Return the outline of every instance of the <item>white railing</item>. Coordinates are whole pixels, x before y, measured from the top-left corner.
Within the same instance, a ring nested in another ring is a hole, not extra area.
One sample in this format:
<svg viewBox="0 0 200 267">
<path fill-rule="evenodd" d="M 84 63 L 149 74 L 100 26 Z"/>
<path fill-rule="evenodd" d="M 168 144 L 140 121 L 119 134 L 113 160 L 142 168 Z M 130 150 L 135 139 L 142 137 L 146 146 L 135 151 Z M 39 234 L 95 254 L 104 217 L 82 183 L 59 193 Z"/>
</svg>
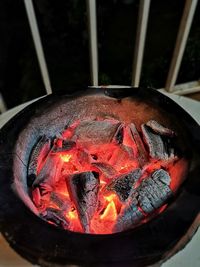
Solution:
<svg viewBox="0 0 200 267">
<path fill-rule="evenodd" d="M 186 0 L 184 9 L 178 33 L 177 38 L 171 63 L 166 83 L 165 88 L 167 91 L 171 92 L 175 91 L 176 88 L 174 88 L 180 67 L 187 41 L 190 30 L 194 15 L 198 0 Z"/>
<path fill-rule="evenodd" d="M 149 13 L 150 3 L 151 0 L 140 0 L 139 13 L 138 18 L 138 22 L 136 38 L 135 48 L 133 60 L 133 64 L 132 81 L 132 86 L 137 87 L 139 86 L 141 74 L 143 57 L 144 53 L 144 49 L 145 45 L 146 34 L 148 22 Z"/>
<path fill-rule="evenodd" d="M 2 113 L 6 111 L 7 109 L 6 103 L 5 102 L 1 93 L 0 94 L 0 112 Z"/>
<path fill-rule="evenodd" d="M 52 92 L 49 75 L 48 72 L 47 66 L 44 54 L 41 40 L 36 17 L 32 0 L 24 0 L 24 2 L 29 23 L 33 39 L 36 52 L 40 68 L 41 74 L 46 91 L 47 94 L 51 94 Z"/>
<path fill-rule="evenodd" d="M 175 45 L 174 51 L 167 77 L 165 88 L 161 89 L 176 94 L 182 95 L 200 91 L 200 81 L 194 81 L 182 84 L 176 85 L 177 78 L 181 64 L 189 33 L 195 12 L 198 0 L 185 0 L 185 5 Z M 146 33 L 148 25 L 149 12 L 151 0 L 140 0 L 137 30 L 133 61 L 132 79 L 131 86 L 139 86 L 140 82 L 143 58 L 145 46 Z M 37 56 L 40 68 L 42 78 L 47 94 L 52 93 L 52 90 L 46 62 L 36 18 L 32 0 L 24 0 L 27 15 L 32 35 Z M 88 23 L 89 29 L 90 53 L 91 84 L 93 86 L 98 86 L 98 53 L 97 30 L 96 0 L 86 0 L 87 4 Z M 3 100 L 1 97 L 0 109 L 3 112 L 6 108 L 5 104 L 1 104 Z M 1 109 L 2 105 L 3 109 Z"/>
<path fill-rule="evenodd" d="M 90 63 L 91 75 L 91 84 L 94 86 L 98 86 L 98 51 L 97 32 L 97 24 L 96 5 L 96 1 L 94 0 L 87 0 L 87 4 L 88 20 L 89 30 L 90 48 L 90 59 L 91 65 Z"/>
</svg>

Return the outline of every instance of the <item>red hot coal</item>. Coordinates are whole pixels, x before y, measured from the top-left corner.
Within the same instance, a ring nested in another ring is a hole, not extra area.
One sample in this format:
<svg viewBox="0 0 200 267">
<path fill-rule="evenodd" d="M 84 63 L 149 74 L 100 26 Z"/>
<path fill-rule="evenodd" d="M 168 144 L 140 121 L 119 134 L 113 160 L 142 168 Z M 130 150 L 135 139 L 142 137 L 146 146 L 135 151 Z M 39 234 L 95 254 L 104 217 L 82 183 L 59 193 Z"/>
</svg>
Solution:
<svg viewBox="0 0 200 267">
<path fill-rule="evenodd" d="M 29 162 L 27 182 L 30 188 L 31 196 L 41 218 L 54 225 L 70 231 L 97 234 L 109 234 L 130 229 L 148 221 L 167 207 L 167 202 L 174 194 L 187 170 L 187 161 L 177 154 L 175 141 L 178 137 L 175 131 L 165 127 L 154 120 L 149 120 L 138 129 L 133 122 L 128 124 L 119 121 L 113 118 L 97 118 L 93 120 L 86 119 L 81 121 L 78 120 L 68 126 L 66 130 L 52 140 L 44 135 L 37 141 L 31 153 Z"/>
</svg>

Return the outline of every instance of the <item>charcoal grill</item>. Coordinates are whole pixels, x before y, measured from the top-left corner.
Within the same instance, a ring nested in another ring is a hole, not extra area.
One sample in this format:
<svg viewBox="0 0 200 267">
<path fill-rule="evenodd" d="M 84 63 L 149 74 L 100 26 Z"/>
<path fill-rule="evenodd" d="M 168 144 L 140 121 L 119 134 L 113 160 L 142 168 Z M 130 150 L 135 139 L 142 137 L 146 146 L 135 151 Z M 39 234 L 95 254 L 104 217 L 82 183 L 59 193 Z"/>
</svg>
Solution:
<svg viewBox="0 0 200 267">
<path fill-rule="evenodd" d="M 199 165 L 200 129 L 196 122 L 181 108 L 171 100 L 153 89 L 135 88 L 97 88 L 87 89 L 74 92 L 73 88 L 69 94 L 49 95 L 35 102 L 20 112 L 1 129 L 0 136 L 0 159 L 1 177 L 0 202 L 1 206 L 0 217 L 0 227 L 2 233 L 10 244 L 18 253 L 31 262 L 46 266 L 58 266 L 74 264 L 82 266 L 145 266 L 166 258 L 172 253 L 175 246 L 190 229 L 199 212 L 200 201 L 199 180 L 200 169 Z M 60 229 L 46 222 L 37 216 L 35 208 L 28 196 L 26 179 L 27 175 L 27 164 L 31 150 L 39 135 L 47 133 L 53 136 L 67 124 L 67 120 L 87 115 L 92 115 L 96 113 L 119 116 L 125 121 L 133 121 L 139 125 L 153 118 L 163 122 L 167 126 L 175 128 L 180 136 L 180 144 L 183 148 L 184 154 L 190 164 L 189 170 L 185 180 L 178 189 L 177 194 L 173 197 L 165 210 L 147 222 L 133 229 L 109 235 L 82 234 Z M 179 247 L 185 245 L 181 243 Z"/>
</svg>

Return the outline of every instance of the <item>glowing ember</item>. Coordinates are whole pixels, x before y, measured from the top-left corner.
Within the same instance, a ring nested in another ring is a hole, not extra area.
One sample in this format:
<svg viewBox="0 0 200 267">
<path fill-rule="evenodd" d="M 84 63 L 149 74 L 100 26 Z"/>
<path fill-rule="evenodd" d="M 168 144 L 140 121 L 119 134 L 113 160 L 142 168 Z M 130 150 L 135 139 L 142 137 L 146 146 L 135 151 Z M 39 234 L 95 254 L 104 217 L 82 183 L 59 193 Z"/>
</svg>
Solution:
<svg viewBox="0 0 200 267">
<path fill-rule="evenodd" d="M 75 210 L 73 211 L 69 211 L 66 215 L 67 218 L 71 220 L 77 220 L 78 218 L 77 212 Z"/>
<path fill-rule="evenodd" d="M 104 220 L 115 222 L 115 221 L 117 218 L 117 212 L 114 201 L 111 201 L 107 206 L 104 212 L 100 217 L 101 220 L 103 220 L 106 219 Z"/>
<path fill-rule="evenodd" d="M 105 200 L 107 200 L 109 202 L 114 201 L 112 200 L 116 199 L 116 195 L 114 194 L 112 194 L 108 196 L 104 196 Z"/>
<path fill-rule="evenodd" d="M 63 154 L 63 156 L 61 153 L 60 157 L 63 161 L 64 162 L 69 162 L 72 156 L 72 155 L 67 154 Z"/>
<path fill-rule="evenodd" d="M 158 124 L 153 120 L 143 125 L 140 130 L 143 136 L 138 131 L 133 123 L 126 125 L 116 120 L 100 119 L 96 120 L 76 121 L 62 133 L 62 138 L 49 139 L 43 136 L 33 150 L 31 154 L 28 172 L 28 184 L 31 188 L 32 199 L 42 218 L 50 223 L 67 230 L 81 232 L 97 234 L 108 234 L 132 228 L 147 221 L 157 214 L 161 213 L 167 206 L 166 201 L 178 188 L 187 170 L 187 163 L 185 159 L 178 156 L 171 145 L 171 140 L 176 136 L 175 132 Z"/>
</svg>

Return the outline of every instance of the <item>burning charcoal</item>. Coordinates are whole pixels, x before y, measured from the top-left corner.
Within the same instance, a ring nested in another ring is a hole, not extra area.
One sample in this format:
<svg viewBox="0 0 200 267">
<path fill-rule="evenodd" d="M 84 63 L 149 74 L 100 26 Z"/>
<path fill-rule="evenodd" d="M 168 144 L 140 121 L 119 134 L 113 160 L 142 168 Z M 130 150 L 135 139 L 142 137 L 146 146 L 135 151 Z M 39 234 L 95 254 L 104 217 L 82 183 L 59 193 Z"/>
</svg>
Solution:
<svg viewBox="0 0 200 267">
<path fill-rule="evenodd" d="M 141 185 L 136 189 L 131 192 L 126 202 L 122 208 L 118 217 L 114 230 L 118 232 L 128 229 L 139 223 L 144 217 L 143 211 L 139 210 L 138 204 L 142 210 L 146 213 L 150 213 L 154 211 L 158 208 L 162 206 L 168 198 L 172 195 L 172 191 L 170 190 L 169 185 L 171 179 L 168 173 L 164 169 L 160 169 L 152 173 L 151 177 L 146 179 L 142 181 Z"/>
<path fill-rule="evenodd" d="M 41 183 L 37 186 L 41 189 L 40 190 L 42 196 L 49 194 L 51 191 L 52 193 L 53 188 L 52 185 L 49 184 L 45 182 L 43 183 Z"/>
<path fill-rule="evenodd" d="M 174 131 L 170 129 L 163 126 L 156 121 L 155 120 L 151 120 L 147 122 L 146 125 L 150 127 L 155 133 L 166 136 L 170 137 L 174 137 L 176 134 Z"/>
<path fill-rule="evenodd" d="M 57 226 L 59 226 L 65 229 L 67 229 L 69 224 L 69 223 L 60 210 L 52 208 L 47 208 L 45 212 L 41 213 L 41 217 L 47 221 L 49 221 L 53 223 Z"/>
<path fill-rule="evenodd" d="M 141 175 L 141 169 L 137 169 L 127 174 L 125 174 L 115 178 L 107 187 L 108 190 L 115 191 L 116 193 L 119 197 L 122 202 L 126 201 L 127 200 L 135 182 L 138 180 Z"/>
<path fill-rule="evenodd" d="M 143 211 L 147 213 L 150 213 L 155 210 L 154 206 L 152 205 L 151 200 L 145 195 L 148 194 L 144 191 L 142 191 L 140 192 L 139 201 L 140 205 Z"/>
<path fill-rule="evenodd" d="M 168 173 L 168 172 L 162 169 L 158 169 L 160 170 L 155 170 L 157 171 L 153 172 L 152 177 L 155 181 L 159 180 L 160 181 L 166 185 L 170 185 L 171 179 L 171 178 Z"/>
<path fill-rule="evenodd" d="M 63 140 L 62 143 L 62 148 L 68 150 L 69 150 L 77 144 L 73 141 L 69 140 Z"/>
<path fill-rule="evenodd" d="M 131 202 L 133 203 L 127 203 L 127 205 L 123 207 L 119 215 L 118 216 L 116 223 L 114 227 L 113 232 L 119 232 L 133 228 L 133 226 L 139 223 L 144 217 L 143 213 L 139 210 L 136 204 L 137 203 Z"/>
<path fill-rule="evenodd" d="M 146 179 L 148 180 L 142 182 L 140 189 L 138 191 L 139 196 L 138 199 L 140 206 L 144 212 L 149 213 L 153 212 L 156 208 L 160 207 L 163 203 L 162 199 L 160 198 L 160 194 L 159 189 L 156 185 L 151 178 Z"/>
<path fill-rule="evenodd" d="M 65 152 L 70 150 L 75 147 L 76 143 L 74 141 L 68 140 L 62 140 L 62 147 L 58 147 L 54 146 L 53 150 L 52 148 L 52 153 L 54 153 Z"/>
<path fill-rule="evenodd" d="M 32 199 L 36 207 L 40 207 L 41 201 L 41 196 L 40 191 L 38 187 L 36 187 L 32 192 Z"/>
<path fill-rule="evenodd" d="M 27 182 L 28 186 L 31 186 L 36 178 L 37 174 L 37 170 L 39 163 L 39 161 L 43 161 L 49 152 L 50 150 L 50 139 L 48 138 L 44 135 L 39 140 L 36 145 L 32 150 L 29 162 L 28 171 L 28 177 Z"/>
<path fill-rule="evenodd" d="M 136 158 L 138 153 L 138 150 L 137 145 L 134 139 L 133 140 L 133 136 L 131 130 L 129 126 L 124 126 L 123 129 L 123 143 L 124 147 L 128 153 L 130 158 L 131 157 Z"/>
<path fill-rule="evenodd" d="M 62 167 L 62 162 L 59 157 L 54 155 L 50 155 L 46 160 L 44 165 L 40 172 L 37 176 L 33 184 L 34 187 L 40 184 L 47 184 L 47 186 L 54 186 L 58 181 L 59 180 Z"/>
<path fill-rule="evenodd" d="M 162 206 L 167 199 L 172 195 L 172 192 L 168 185 L 169 185 L 171 179 L 169 175 L 166 171 L 160 169 L 156 171 L 150 176 L 153 178 L 148 178 L 143 181 L 137 190 L 138 194 L 138 201 L 140 205 L 144 212 L 149 213 Z"/>
<path fill-rule="evenodd" d="M 117 172 L 110 164 L 102 162 L 93 162 L 92 165 L 96 167 L 105 177 L 110 178 L 117 175 Z"/>
<path fill-rule="evenodd" d="M 79 173 L 75 174 L 67 179 L 67 184 L 70 195 L 71 198 L 74 203 L 78 213 L 79 218 L 81 222 L 84 232 L 89 233 L 90 233 L 90 222 L 97 209 L 98 205 L 98 195 L 100 182 L 99 180 L 98 173 L 92 172 L 82 172 L 84 173 Z"/>
<path fill-rule="evenodd" d="M 137 130 L 135 125 L 132 122 L 129 126 L 134 140 L 137 146 L 138 152 L 138 160 L 140 164 L 141 168 L 142 167 L 148 162 L 148 155 L 143 143 L 143 142 Z"/>
<path fill-rule="evenodd" d="M 160 135 L 153 133 L 151 129 L 147 126 L 143 124 L 142 127 L 142 131 L 144 139 L 149 149 L 150 156 L 153 158 L 159 159 L 166 160 L 174 159 L 175 156 L 173 147 L 170 147 L 170 145 L 166 146 L 166 140 L 164 144 L 163 140 Z"/>
<path fill-rule="evenodd" d="M 119 125 L 119 126 L 113 138 L 114 139 L 112 140 L 118 144 L 122 144 L 123 142 L 123 134 L 124 128 L 123 130 L 124 125 L 123 124 Z"/>
<path fill-rule="evenodd" d="M 167 183 L 170 183 L 171 179 L 169 175 L 166 171 L 162 170 L 157 170 L 152 174 L 152 178 L 154 182 L 155 182 L 159 192 L 160 192 L 160 197 L 164 203 L 167 199 L 173 195 L 173 193 L 171 189 L 170 188 Z"/>
<path fill-rule="evenodd" d="M 77 153 L 77 159 L 79 163 L 82 167 L 83 168 L 87 168 L 88 166 L 89 165 L 90 165 L 92 157 L 91 159 L 91 157 L 87 151 L 83 149 L 79 149 Z"/>
<path fill-rule="evenodd" d="M 132 149 L 128 147 L 125 147 L 123 144 L 119 146 L 118 147 L 113 149 L 112 154 L 108 161 L 109 165 L 113 166 L 117 171 L 119 171 L 128 164 L 131 166 L 135 167 L 138 166 L 138 162 L 136 158 L 135 160 L 133 157 Z"/>
<path fill-rule="evenodd" d="M 113 120 L 93 121 L 95 120 L 85 120 L 80 123 L 75 130 L 74 137 L 73 135 L 73 140 L 85 145 L 100 144 L 110 143 L 116 131 L 120 124 L 120 122 Z"/>
<path fill-rule="evenodd" d="M 63 196 L 62 196 L 59 194 L 55 192 L 51 192 L 50 196 L 50 200 L 58 206 L 60 210 L 61 209 L 63 211 L 67 211 L 72 208 L 71 202 L 68 199 L 64 198 L 63 200 Z"/>
</svg>

